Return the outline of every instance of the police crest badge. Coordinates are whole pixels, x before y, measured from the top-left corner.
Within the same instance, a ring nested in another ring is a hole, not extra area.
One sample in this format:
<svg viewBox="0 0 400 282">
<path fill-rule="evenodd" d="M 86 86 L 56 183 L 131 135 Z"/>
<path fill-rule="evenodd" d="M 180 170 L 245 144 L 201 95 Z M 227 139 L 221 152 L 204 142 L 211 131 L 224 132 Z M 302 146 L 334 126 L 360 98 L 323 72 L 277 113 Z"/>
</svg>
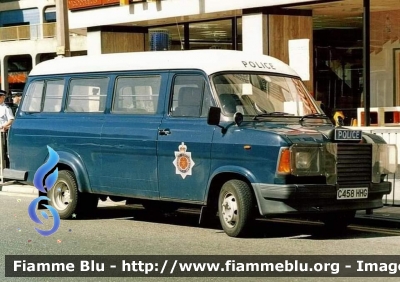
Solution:
<svg viewBox="0 0 400 282">
<path fill-rule="evenodd" d="M 176 174 L 180 174 L 184 180 L 187 175 L 192 175 L 192 168 L 193 168 L 195 164 L 191 156 L 191 152 L 187 152 L 187 146 L 186 146 L 183 141 L 180 146 L 179 144 L 178 151 L 173 152 L 175 153 L 175 159 L 173 163 L 176 169 Z"/>
</svg>

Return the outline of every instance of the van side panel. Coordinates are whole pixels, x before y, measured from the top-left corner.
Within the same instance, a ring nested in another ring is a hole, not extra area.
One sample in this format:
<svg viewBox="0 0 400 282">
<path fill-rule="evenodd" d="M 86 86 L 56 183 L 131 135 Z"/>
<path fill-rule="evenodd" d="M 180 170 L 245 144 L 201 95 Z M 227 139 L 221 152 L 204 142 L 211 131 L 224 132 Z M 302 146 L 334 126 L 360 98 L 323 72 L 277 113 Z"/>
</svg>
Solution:
<svg viewBox="0 0 400 282">
<path fill-rule="evenodd" d="M 109 107 L 105 116 L 100 143 L 102 147 L 102 172 L 100 178 L 100 186 L 96 188 L 96 192 L 101 194 L 122 195 L 130 197 L 139 197 L 155 199 L 159 198 L 158 186 L 157 155 L 157 146 L 158 130 L 164 110 L 166 85 L 168 81 L 169 72 L 140 71 L 142 72 L 125 72 L 116 74 L 114 86 L 110 92 L 115 96 L 109 95 Z"/>
<path fill-rule="evenodd" d="M 179 199 L 196 201 L 200 202 L 203 201 L 209 175 L 210 171 L 210 159 L 211 143 L 214 132 L 214 127 L 209 126 L 204 118 L 199 119 L 191 118 L 180 120 L 176 118 L 165 118 L 161 125 L 161 130 L 169 129 L 172 134 L 159 136 L 158 149 L 158 161 L 159 181 L 160 197 L 166 199 Z M 190 157 L 190 170 L 186 172 L 179 171 L 179 153 L 184 153 Z M 182 145 L 186 151 L 182 152 L 180 151 Z"/>
<path fill-rule="evenodd" d="M 265 131 L 252 130 L 243 125 L 240 129 L 235 125 L 228 129 L 227 133 L 223 134 L 217 129 L 214 136 L 211 154 L 211 173 L 215 175 L 217 172 L 221 172 L 221 167 L 232 168 L 241 168 L 242 173 L 250 171 L 252 175 L 243 175 L 251 182 L 274 183 L 277 181 L 276 168 L 280 148 L 287 146 L 287 142 L 281 136 Z M 225 171 L 228 172 L 236 172 L 240 173 L 240 171 Z"/>
<path fill-rule="evenodd" d="M 165 114 L 159 129 L 158 142 L 157 148 L 160 198 L 167 200 L 182 201 L 189 201 L 193 203 L 203 203 L 205 192 L 210 172 L 210 156 L 212 139 L 214 134 L 214 127 L 207 124 L 207 115 L 210 105 L 214 105 L 207 76 L 204 73 L 197 70 L 173 70 L 171 73 L 170 85 L 168 93 L 169 101 L 166 105 Z"/>
<path fill-rule="evenodd" d="M 111 114 L 106 117 L 100 142 L 103 148 L 102 153 L 102 172 L 99 178 L 99 186 L 95 188 L 97 193 L 117 195 L 134 196 L 158 199 L 159 195 L 158 191 L 157 172 L 157 131 L 162 118 L 160 115 L 147 117 L 145 116 L 138 116 Z"/>
<path fill-rule="evenodd" d="M 11 160 L 10 167 L 20 170 L 26 170 L 28 173 L 27 182 L 32 184 L 33 178 L 36 171 L 45 161 L 48 155 L 47 146 L 51 147 L 57 152 L 62 151 L 79 157 L 85 165 L 89 181 L 86 186 L 90 186 L 95 187 L 99 185 L 99 177 L 101 165 L 101 148 L 99 143 L 102 125 L 102 115 L 96 115 L 89 116 L 81 114 L 67 113 L 59 113 L 55 114 L 45 113 L 37 113 L 27 114 L 21 113 L 17 122 L 13 125 L 9 135 L 10 149 Z M 73 166 L 73 164 L 68 164 L 68 158 L 65 161 L 67 165 Z"/>
</svg>

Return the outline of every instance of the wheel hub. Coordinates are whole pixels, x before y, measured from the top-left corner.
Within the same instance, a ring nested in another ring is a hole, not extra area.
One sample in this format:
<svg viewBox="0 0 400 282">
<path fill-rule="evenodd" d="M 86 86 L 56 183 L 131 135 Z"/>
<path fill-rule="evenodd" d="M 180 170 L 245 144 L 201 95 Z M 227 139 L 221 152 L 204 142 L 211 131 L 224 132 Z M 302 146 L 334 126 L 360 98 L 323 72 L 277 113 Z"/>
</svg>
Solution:
<svg viewBox="0 0 400 282">
<path fill-rule="evenodd" d="M 58 210 L 62 210 L 66 209 L 69 204 L 72 200 L 70 195 L 70 191 L 67 184 L 63 182 L 58 182 L 53 188 L 53 198 L 52 200 L 54 205 Z"/>
<path fill-rule="evenodd" d="M 222 212 L 223 218 L 226 224 L 231 227 L 234 227 L 236 223 L 238 215 L 238 210 L 236 198 L 231 194 L 226 194 L 222 203 Z"/>
</svg>

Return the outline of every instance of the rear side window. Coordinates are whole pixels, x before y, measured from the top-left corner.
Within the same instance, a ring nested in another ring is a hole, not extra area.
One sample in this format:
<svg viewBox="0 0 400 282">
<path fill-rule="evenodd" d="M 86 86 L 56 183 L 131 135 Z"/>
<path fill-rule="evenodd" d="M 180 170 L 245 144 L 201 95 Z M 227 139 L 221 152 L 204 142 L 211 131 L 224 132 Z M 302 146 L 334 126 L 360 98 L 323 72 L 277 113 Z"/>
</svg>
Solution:
<svg viewBox="0 0 400 282">
<path fill-rule="evenodd" d="M 47 81 L 46 84 L 45 98 L 44 101 L 43 112 L 60 112 L 61 108 L 64 89 L 64 81 L 63 79 L 61 80 L 55 80 Z"/>
<path fill-rule="evenodd" d="M 116 82 L 112 110 L 113 113 L 131 114 L 154 114 L 157 110 L 161 80 L 161 76 L 146 76 L 118 77 Z"/>
<path fill-rule="evenodd" d="M 22 111 L 27 112 L 40 112 L 41 110 L 41 105 L 44 87 L 44 81 L 35 81 L 30 84 L 26 93 L 22 107 Z"/>
<path fill-rule="evenodd" d="M 67 103 L 66 112 L 103 112 L 105 108 L 107 94 L 107 90 L 109 79 L 107 78 L 75 78 L 70 80 L 69 89 L 67 99 Z"/>
</svg>

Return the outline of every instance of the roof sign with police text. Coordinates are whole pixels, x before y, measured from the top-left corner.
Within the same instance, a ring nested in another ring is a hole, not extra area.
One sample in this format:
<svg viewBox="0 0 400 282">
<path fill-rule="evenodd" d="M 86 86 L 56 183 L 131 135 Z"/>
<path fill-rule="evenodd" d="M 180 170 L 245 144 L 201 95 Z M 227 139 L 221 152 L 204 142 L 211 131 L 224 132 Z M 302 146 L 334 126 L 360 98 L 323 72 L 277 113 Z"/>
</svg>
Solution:
<svg viewBox="0 0 400 282">
<path fill-rule="evenodd" d="M 362 138 L 362 132 L 361 130 L 357 130 L 339 129 L 335 129 L 335 140 L 341 141 L 350 140 L 361 140 Z"/>
</svg>

